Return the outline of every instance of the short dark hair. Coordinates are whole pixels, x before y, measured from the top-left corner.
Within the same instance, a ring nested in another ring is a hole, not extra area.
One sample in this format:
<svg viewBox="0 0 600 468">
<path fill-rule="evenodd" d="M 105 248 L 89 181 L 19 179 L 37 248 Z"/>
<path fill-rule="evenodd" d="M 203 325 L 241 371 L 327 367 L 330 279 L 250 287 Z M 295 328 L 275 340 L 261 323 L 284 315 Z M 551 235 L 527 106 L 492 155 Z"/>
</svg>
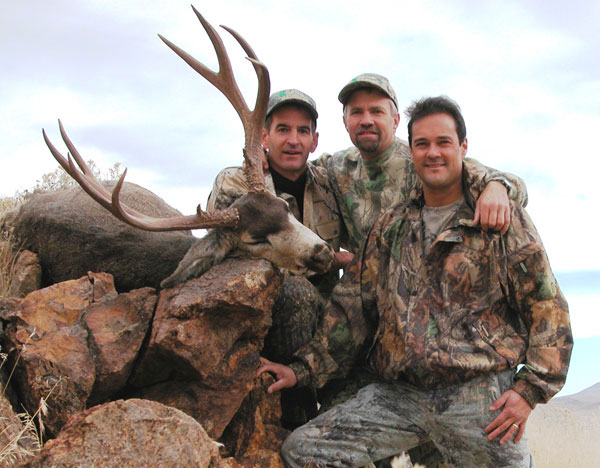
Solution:
<svg viewBox="0 0 600 468">
<path fill-rule="evenodd" d="M 412 146 L 412 126 L 414 122 L 430 115 L 437 114 L 446 114 L 452 117 L 454 121 L 458 138 L 460 144 L 462 144 L 466 137 L 466 126 L 461 111 L 460 106 L 453 100 L 446 96 L 438 96 L 423 98 L 414 102 L 405 110 L 405 114 L 409 120 L 408 123 L 408 132 L 409 146 Z"/>
<path fill-rule="evenodd" d="M 273 114 L 279 110 L 286 107 L 292 107 L 298 109 L 306 110 L 310 116 L 311 120 L 311 132 L 314 134 L 316 131 L 317 126 L 317 122 L 313 115 L 307 107 L 300 104 L 294 103 L 287 103 L 281 105 L 277 107 L 266 117 L 264 127 L 269 133 L 271 126 L 273 118 Z"/>
</svg>

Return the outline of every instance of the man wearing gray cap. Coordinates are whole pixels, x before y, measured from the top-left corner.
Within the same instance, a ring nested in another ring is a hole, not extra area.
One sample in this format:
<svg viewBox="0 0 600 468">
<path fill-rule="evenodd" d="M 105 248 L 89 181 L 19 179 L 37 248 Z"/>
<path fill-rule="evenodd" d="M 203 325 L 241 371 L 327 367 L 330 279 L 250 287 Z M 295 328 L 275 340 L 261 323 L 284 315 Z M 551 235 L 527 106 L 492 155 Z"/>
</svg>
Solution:
<svg viewBox="0 0 600 468">
<path fill-rule="evenodd" d="M 317 148 L 318 138 L 316 124 L 318 115 L 315 102 L 311 97 L 296 89 L 289 89 L 274 93 L 270 96 L 263 134 L 263 143 L 270 168 L 265 173 L 265 181 L 268 190 L 287 201 L 292 212 L 297 219 L 331 245 L 337 256 L 345 237 L 345 232 L 333 194 L 330 188 L 326 171 L 307 162 L 308 156 Z M 272 311 L 273 324 L 265 340 L 263 355 L 279 362 L 289 362 L 294 352 L 311 339 L 319 321 L 323 306 L 338 278 L 337 268 L 327 274 L 304 277 L 286 276 Z M 208 212 L 226 208 L 249 190 L 244 174 L 240 167 L 229 167 L 220 172 L 215 181 L 207 206 Z M 282 422 L 285 428 L 293 429 L 316 415 L 317 407 L 314 388 L 294 389 L 282 394 Z"/>
</svg>

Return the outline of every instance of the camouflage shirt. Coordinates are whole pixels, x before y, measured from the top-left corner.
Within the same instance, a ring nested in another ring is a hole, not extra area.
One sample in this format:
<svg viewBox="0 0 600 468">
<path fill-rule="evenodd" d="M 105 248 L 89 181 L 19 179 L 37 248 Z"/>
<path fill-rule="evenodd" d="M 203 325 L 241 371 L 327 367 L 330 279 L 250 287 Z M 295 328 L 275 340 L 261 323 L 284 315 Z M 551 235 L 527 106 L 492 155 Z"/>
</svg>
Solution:
<svg viewBox="0 0 600 468">
<path fill-rule="evenodd" d="M 316 167 L 308 163 L 306 182 L 304 194 L 303 218 L 302 223 L 328 243 L 335 251 L 339 251 L 340 246 L 345 246 L 346 232 L 340 216 L 336 201 L 330 187 L 328 178 L 324 169 Z M 222 170 L 217 176 L 207 203 L 207 211 L 211 212 L 227 208 L 237 199 L 248 192 L 249 188 L 242 167 L 229 167 Z M 338 272 L 336 270 L 324 275 L 314 275 L 309 278 L 317 287 L 321 293 L 327 297 L 333 288 L 338 279 Z M 297 219 L 300 219 L 300 211 L 295 197 L 287 193 L 281 192 L 276 192 L 272 178 L 269 172 L 265 172 L 265 178 L 266 186 L 269 191 L 288 202 L 291 211 Z"/>
<path fill-rule="evenodd" d="M 378 219 L 361 250 L 334 291 L 326 307 L 324 323 L 311 342 L 296 353 L 297 361 L 291 364 L 301 385 L 310 382 L 320 387 L 331 377 L 343 377 L 357 359 L 365 359 L 373 370 L 386 381 L 405 380 L 421 388 L 436 388 L 465 381 L 483 374 L 519 367 L 513 389 L 523 396 L 533 408 L 537 402 L 547 402 L 564 385 L 572 344 L 568 307 L 552 273 L 538 233 L 524 209 L 511 202 L 512 226 L 505 237 L 496 232 L 485 232 L 472 226 L 473 209 L 472 196 L 466 200 L 448 222 L 424 256 L 423 251 L 422 197 L 387 212 Z"/>
<path fill-rule="evenodd" d="M 382 212 L 400 203 L 404 203 L 415 195 L 419 189 L 421 183 L 415 171 L 410 155 L 410 150 L 406 143 L 396 138 L 390 147 L 375 159 L 365 160 L 361 157 L 358 149 L 354 146 L 334 154 L 324 154 L 312 162 L 326 169 L 348 233 L 348 247 L 353 253 L 357 252 L 368 231 Z M 478 196 L 489 181 L 505 179 L 511 184 L 510 197 L 525 207 L 527 200 L 526 185 L 516 176 L 491 169 L 468 157 L 465 161 L 465 167 L 475 182 L 473 188 Z"/>
</svg>

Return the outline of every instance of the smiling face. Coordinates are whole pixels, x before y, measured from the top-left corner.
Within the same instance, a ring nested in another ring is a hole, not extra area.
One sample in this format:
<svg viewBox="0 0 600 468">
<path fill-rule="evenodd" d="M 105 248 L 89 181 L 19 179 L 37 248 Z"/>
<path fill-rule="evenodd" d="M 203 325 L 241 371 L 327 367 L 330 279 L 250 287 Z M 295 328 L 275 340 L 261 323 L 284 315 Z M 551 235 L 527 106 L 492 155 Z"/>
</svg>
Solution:
<svg viewBox="0 0 600 468">
<path fill-rule="evenodd" d="M 364 88 L 352 93 L 345 105 L 343 121 L 353 143 L 360 150 L 361 156 L 365 159 L 373 159 L 383 152 L 392 144 L 399 121 L 399 116 L 390 98 L 372 88 Z"/>
<path fill-rule="evenodd" d="M 263 129 L 263 147 L 268 150 L 268 164 L 280 174 L 293 181 L 297 180 L 305 171 L 308 157 L 316 148 L 318 143 L 318 133 L 313 131 L 311 115 L 305 107 L 289 105 L 281 107 L 273 111 L 269 129 Z"/>
<path fill-rule="evenodd" d="M 463 161 L 467 151 L 467 138 L 460 144 L 453 118 L 449 114 L 437 113 L 422 118 L 413 122 L 412 127 L 411 153 L 416 171 L 423 183 L 425 201 L 428 206 L 443 206 L 458 200 L 462 195 L 462 171 Z"/>
</svg>

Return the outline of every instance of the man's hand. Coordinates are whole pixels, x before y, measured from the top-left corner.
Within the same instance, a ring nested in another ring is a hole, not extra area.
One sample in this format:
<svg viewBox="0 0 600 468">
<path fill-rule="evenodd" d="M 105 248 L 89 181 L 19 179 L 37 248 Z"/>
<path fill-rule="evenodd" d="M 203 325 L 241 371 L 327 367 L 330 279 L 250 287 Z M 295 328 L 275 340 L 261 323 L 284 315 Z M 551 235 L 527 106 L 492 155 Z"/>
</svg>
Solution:
<svg viewBox="0 0 600 468">
<path fill-rule="evenodd" d="M 332 269 L 345 269 L 351 262 L 354 258 L 354 254 L 350 252 L 346 251 L 341 251 L 335 253 Z"/>
<path fill-rule="evenodd" d="M 509 199 L 506 187 L 499 182 L 495 181 L 491 181 L 487 185 L 477 201 L 475 213 L 473 221 L 475 225 L 480 224 L 484 232 L 488 229 L 499 231 L 503 234 L 507 232 L 510 226 L 510 210 Z"/>
<path fill-rule="evenodd" d="M 504 393 L 490 406 L 490 411 L 495 411 L 503 407 L 501 413 L 484 429 L 488 436 L 488 440 L 492 440 L 502 434 L 504 434 L 500 440 L 501 445 L 514 437 L 514 443 L 519 442 L 524 434 L 526 423 L 532 409 L 525 399 L 514 390 L 509 390 Z"/>
<path fill-rule="evenodd" d="M 297 381 L 297 378 L 294 372 L 290 367 L 267 360 L 266 358 L 260 357 L 260 362 L 261 364 L 256 373 L 256 377 L 260 376 L 263 372 L 269 372 L 275 375 L 276 379 L 276 382 L 270 386 L 267 390 L 269 394 L 284 388 L 290 388 L 296 385 Z"/>
</svg>

